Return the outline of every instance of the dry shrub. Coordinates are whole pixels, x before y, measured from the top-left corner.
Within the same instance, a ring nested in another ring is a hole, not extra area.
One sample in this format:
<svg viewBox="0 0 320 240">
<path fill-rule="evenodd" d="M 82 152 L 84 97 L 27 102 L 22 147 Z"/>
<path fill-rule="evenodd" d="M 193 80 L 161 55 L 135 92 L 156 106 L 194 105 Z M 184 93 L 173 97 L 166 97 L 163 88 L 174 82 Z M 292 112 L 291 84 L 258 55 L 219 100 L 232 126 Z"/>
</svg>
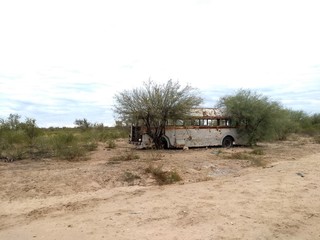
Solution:
<svg viewBox="0 0 320 240">
<path fill-rule="evenodd" d="M 314 141 L 316 144 L 320 144 L 320 135 L 316 135 L 318 136 L 314 136 Z"/>
<path fill-rule="evenodd" d="M 149 155 L 149 159 L 153 161 L 160 160 L 165 156 L 158 150 L 151 150 Z"/>
<path fill-rule="evenodd" d="M 264 155 L 265 154 L 263 150 L 264 149 L 259 148 L 255 148 L 251 151 L 253 152 L 250 152 L 250 154 L 257 155 Z"/>
<path fill-rule="evenodd" d="M 135 180 L 141 179 L 142 178 L 138 175 L 134 173 L 127 171 L 123 174 L 123 180 L 129 184 L 129 185 L 133 185 Z"/>
<path fill-rule="evenodd" d="M 252 156 L 251 156 L 248 154 L 244 152 L 235 152 L 230 155 L 226 157 L 229 159 L 244 160 L 250 160 L 254 157 Z"/>
<path fill-rule="evenodd" d="M 248 160 L 248 161 L 250 164 L 250 166 L 259 167 L 265 167 L 266 165 L 266 164 L 265 160 L 261 157 L 260 156 L 264 155 L 264 153 L 262 149 L 254 149 L 253 151 L 249 153 L 243 152 L 236 152 L 227 157 L 228 159 L 241 160 Z"/>
<path fill-rule="evenodd" d="M 136 159 L 140 159 L 140 156 L 138 155 L 133 151 L 129 151 L 124 154 L 116 156 L 110 158 L 110 162 L 113 163 L 117 163 L 125 161 L 135 160 Z"/>
<path fill-rule="evenodd" d="M 112 149 L 116 148 L 116 144 L 114 140 L 112 139 L 111 139 L 107 141 L 107 147 Z"/>
<path fill-rule="evenodd" d="M 145 169 L 145 172 L 148 173 L 152 174 L 152 175 L 155 179 L 159 185 L 163 185 L 172 184 L 174 183 L 182 180 L 181 176 L 175 171 L 163 171 L 162 166 L 154 167 L 150 165 L 150 166 Z"/>
</svg>

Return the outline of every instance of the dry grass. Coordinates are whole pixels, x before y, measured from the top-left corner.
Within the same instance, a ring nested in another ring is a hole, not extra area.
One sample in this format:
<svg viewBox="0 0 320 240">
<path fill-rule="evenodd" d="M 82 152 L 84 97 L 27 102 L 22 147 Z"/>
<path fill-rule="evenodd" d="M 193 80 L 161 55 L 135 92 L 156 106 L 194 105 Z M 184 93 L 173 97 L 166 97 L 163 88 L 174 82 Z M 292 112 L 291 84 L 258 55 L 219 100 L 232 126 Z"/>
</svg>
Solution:
<svg viewBox="0 0 320 240">
<path fill-rule="evenodd" d="M 163 185 L 172 184 L 174 183 L 182 180 L 181 176 L 175 171 L 163 171 L 163 170 L 161 166 L 155 167 L 150 165 L 150 166 L 145 169 L 145 172 L 148 173 L 152 174 L 152 175 L 155 179 L 159 185 Z"/>
</svg>

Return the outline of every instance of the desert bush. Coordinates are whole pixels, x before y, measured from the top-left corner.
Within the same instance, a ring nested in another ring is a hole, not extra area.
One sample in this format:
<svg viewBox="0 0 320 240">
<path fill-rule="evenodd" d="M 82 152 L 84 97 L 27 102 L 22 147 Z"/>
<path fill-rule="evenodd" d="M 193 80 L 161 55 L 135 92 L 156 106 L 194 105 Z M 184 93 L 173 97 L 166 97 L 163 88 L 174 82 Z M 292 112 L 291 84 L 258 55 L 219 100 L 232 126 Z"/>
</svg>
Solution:
<svg viewBox="0 0 320 240">
<path fill-rule="evenodd" d="M 108 148 L 112 148 L 112 149 L 116 148 L 116 144 L 114 140 L 113 139 L 109 139 L 107 142 L 107 146 Z"/>
<path fill-rule="evenodd" d="M 320 135 L 316 135 L 318 136 L 314 136 L 314 142 L 318 144 L 320 144 Z"/>
<path fill-rule="evenodd" d="M 25 157 L 25 155 L 24 148 L 18 145 L 11 145 L 10 147 L 5 149 L 6 150 L 0 150 L 0 155 L 1 159 L 7 159 L 8 161 L 12 161 L 24 159 Z"/>
<path fill-rule="evenodd" d="M 94 141 L 89 141 L 91 142 L 87 142 L 82 145 L 85 150 L 88 151 L 93 151 L 97 149 L 98 145 L 98 143 Z"/>
<path fill-rule="evenodd" d="M 115 127 L 113 128 L 105 127 L 101 124 L 87 124 L 86 118 L 78 123 L 86 125 L 85 131 L 81 128 L 57 128 L 41 129 L 37 127 L 35 119 L 27 118 L 24 122 L 20 120 L 20 116 L 16 114 L 12 114 L 6 119 L 0 119 L 0 154 L 4 159 L 13 157 L 16 159 L 29 158 L 54 157 L 71 160 L 84 157 L 87 152 L 96 150 L 98 146 L 98 141 L 110 141 L 109 147 L 115 147 L 114 139 L 128 136 L 128 128 L 124 127 Z"/>
<path fill-rule="evenodd" d="M 62 158 L 60 159 L 73 160 L 78 159 L 85 156 L 85 150 L 83 146 L 81 146 L 81 143 L 77 137 L 70 133 L 65 134 L 63 133 L 52 137 L 52 143 L 54 154 L 57 157 Z"/>
<path fill-rule="evenodd" d="M 257 155 L 264 155 L 265 154 L 263 150 L 264 149 L 258 148 L 254 148 L 250 153 L 250 154 Z"/>
<path fill-rule="evenodd" d="M 163 155 L 160 151 L 156 150 L 151 150 L 149 153 L 149 159 L 153 161 L 160 160 L 163 158 Z"/>
<path fill-rule="evenodd" d="M 56 157 L 67 160 L 75 160 L 82 159 L 85 155 L 85 153 L 84 149 L 75 144 L 74 145 L 70 145 L 63 148 L 56 149 Z"/>
<path fill-rule="evenodd" d="M 229 159 L 242 160 L 250 160 L 254 157 L 245 152 L 235 152 L 226 157 Z"/>
<path fill-rule="evenodd" d="M 146 173 L 150 173 L 155 179 L 159 185 L 163 185 L 172 184 L 174 183 L 182 180 L 181 176 L 175 171 L 163 171 L 162 166 L 154 167 L 150 165 L 145 170 Z"/>
<path fill-rule="evenodd" d="M 128 184 L 133 184 L 134 181 L 138 179 L 140 179 L 142 178 L 138 175 L 134 173 L 127 171 L 123 174 L 123 179 L 124 181 L 130 183 Z"/>
<path fill-rule="evenodd" d="M 265 154 L 264 153 L 262 149 L 254 149 L 253 151 L 249 153 L 245 152 L 237 152 L 230 154 L 232 155 L 227 156 L 228 159 L 241 160 L 247 160 L 250 164 L 250 166 L 261 167 L 265 167 L 266 163 L 260 156 Z"/>
<path fill-rule="evenodd" d="M 266 162 L 266 161 L 261 158 L 252 158 L 250 161 L 251 166 L 260 167 L 265 167 L 267 163 Z"/>
<path fill-rule="evenodd" d="M 117 162 L 128 161 L 138 159 L 140 159 L 140 156 L 138 155 L 133 151 L 129 151 L 124 154 L 123 154 L 116 156 L 110 158 L 110 162 L 113 163 Z"/>
</svg>

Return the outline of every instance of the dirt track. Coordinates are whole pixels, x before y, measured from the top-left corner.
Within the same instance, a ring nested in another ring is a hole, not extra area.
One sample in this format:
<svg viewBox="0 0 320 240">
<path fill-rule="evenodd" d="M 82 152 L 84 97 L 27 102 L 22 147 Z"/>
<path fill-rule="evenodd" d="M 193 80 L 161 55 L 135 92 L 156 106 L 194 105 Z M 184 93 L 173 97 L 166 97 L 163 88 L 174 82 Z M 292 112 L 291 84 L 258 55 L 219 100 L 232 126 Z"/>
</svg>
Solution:
<svg viewBox="0 0 320 240">
<path fill-rule="evenodd" d="M 0 239 L 202 239 L 320 239 L 320 153 L 319 146 L 305 139 L 263 145 L 264 154 L 261 158 L 266 163 L 265 167 L 250 167 L 250 161 L 230 159 L 226 157 L 235 152 L 250 152 L 248 148 L 222 149 L 218 148 L 183 151 L 162 151 L 161 156 L 157 153 L 146 151 L 140 152 L 140 159 L 110 165 L 110 158 L 128 149 L 127 145 L 108 151 L 102 147 L 86 161 L 72 163 L 53 160 L 30 160 L 11 163 L 0 163 L 1 180 Z M 181 183 L 165 186 L 156 186 L 152 178 L 143 173 L 143 168 L 150 164 L 162 165 L 169 170 L 174 168 L 184 178 Z M 142 177 L 134 182 L 123 181 L 122 174 L 125 171 L 133 172 Z"/>
</svg>

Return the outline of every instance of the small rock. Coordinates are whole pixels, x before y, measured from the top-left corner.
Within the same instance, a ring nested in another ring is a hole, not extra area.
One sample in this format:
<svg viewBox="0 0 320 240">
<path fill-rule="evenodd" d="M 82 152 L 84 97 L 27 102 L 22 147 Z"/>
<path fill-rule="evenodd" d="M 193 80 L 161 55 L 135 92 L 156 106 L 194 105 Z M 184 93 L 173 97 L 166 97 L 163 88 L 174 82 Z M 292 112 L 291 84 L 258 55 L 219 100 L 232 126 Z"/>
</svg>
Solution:
<svg viewBox="0 0 320 240">
<path fill-rule="evenodd" d="M 304 177 L 304 174 L 299 172 L 295 174 L 299 175 L 298 176 Z"/>
</svg>

